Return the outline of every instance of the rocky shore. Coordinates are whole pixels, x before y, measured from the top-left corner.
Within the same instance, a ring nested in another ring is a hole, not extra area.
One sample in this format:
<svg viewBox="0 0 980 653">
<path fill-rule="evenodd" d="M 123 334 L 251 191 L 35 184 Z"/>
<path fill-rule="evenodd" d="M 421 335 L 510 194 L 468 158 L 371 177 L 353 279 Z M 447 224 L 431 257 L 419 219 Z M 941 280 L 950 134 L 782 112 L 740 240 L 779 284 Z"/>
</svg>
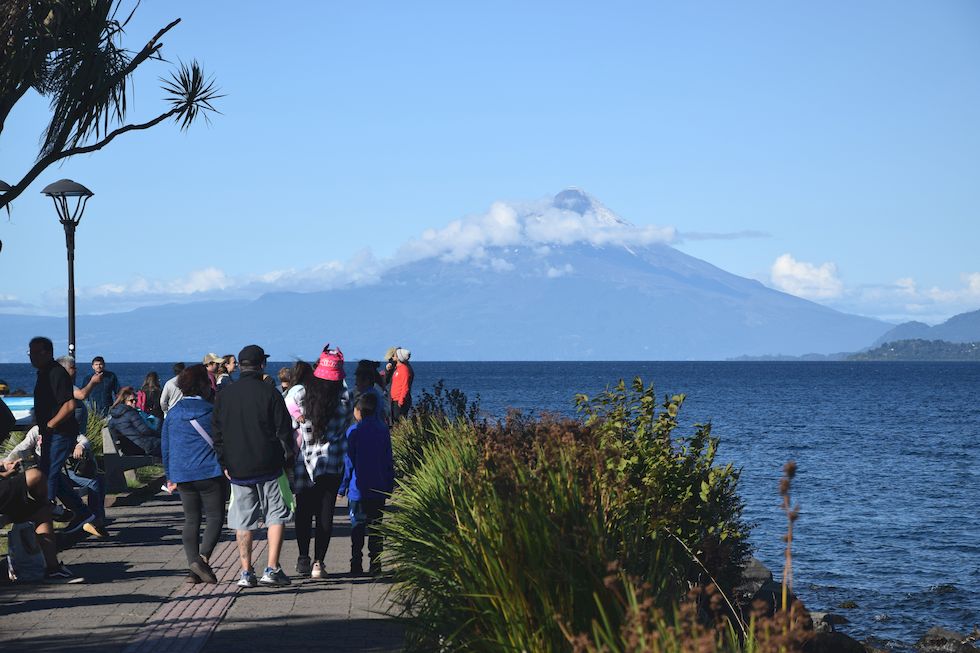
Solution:
<svg viewBox="0 0 980 653">
<path fill-rule="evenodd" d="M 848 618 L 833 613 L 809 611 L 815 636 L 804 646 L 807 653 L 892 653 L 909 650 L 919 653 L 980 653 L 980 628 L 968 635 L 937 626 L 930 629 L 915 643 L 900 649 L 890 648 L 887 644 L 871 637 L 859 642 L 836 628 L 848 623 Z M 766 611 L 770 614 L 782 604 L 782 584 L 775 580 L 772 572 L 760 561 L 753 557 L 745 565 L 741 584 L 735 590 L 737 603 L 745 618 L 760 601 L 766 605 Z M 798 598 L 791 594 L 790 603 Z"/>
</svg>

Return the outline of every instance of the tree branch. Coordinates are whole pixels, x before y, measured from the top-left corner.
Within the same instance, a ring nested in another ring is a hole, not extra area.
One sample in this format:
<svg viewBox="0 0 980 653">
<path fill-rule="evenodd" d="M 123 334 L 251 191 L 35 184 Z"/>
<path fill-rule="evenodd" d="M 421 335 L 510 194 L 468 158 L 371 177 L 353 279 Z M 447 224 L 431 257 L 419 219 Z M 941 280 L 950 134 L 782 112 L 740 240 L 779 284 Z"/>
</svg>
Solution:
<svg viewBox="0 0 980 653">
<path fill-rule="evenodd" d="M 50 165 L 62 159 L 81 154 L 91 153 L 100 149 L 107 145 L 118 136 L 130 131 L 148 129 L 173 116 L 181 111 L 183 107 L 179 105 L 147 122 L 136 124 L 128 124 L 113 131 L 100 141 L 90 145 L 72 148 L 62 151 L 54 152 L 37 161 L 27 174 L 9 191 L 0 196 L 0 209 L 6 207 L 15 199 Z"/>
<path fill-rule="evenodd" d="M 110 87 L 125 79 L 134 72 L 136 68 L 161 48 L 162 44 L 158 43 L 159 39 L 174 27 L 181 22 L 181 18 L 177 18 L 170 23 L 160 29 L 134 57 L 125 68 L 116 75 L 112 82 L 106 85 Z M 81 105 L 66 119 L 62 133 L 53 143 L 54 149 L 59 152 L 68 141 L 72 128 L 88 107 Z M 41 161 L 48 157 L 42 157 Z M 4 205 L 0 204 L 0 209 Z"/>
</svg>

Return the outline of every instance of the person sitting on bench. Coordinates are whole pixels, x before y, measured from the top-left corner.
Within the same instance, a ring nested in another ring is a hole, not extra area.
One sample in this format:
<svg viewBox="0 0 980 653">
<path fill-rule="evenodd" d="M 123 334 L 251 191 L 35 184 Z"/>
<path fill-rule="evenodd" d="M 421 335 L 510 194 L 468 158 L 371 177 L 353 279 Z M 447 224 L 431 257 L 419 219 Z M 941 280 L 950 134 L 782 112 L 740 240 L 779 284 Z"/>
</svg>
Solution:
<svg viewBox="0 0 980 653">
<path fill-rule="evenodd" d="M 45 560 L 46 569 L 44 579 L 53 582 L 79 582 L 83 580 L 58 561 L 51 516 L 51 506 L 47 498 L 47 478 L 37 467 L 36 460 L 32 460 L 26 469 L 20 461 L 10 463 L 0 462 L 0 515 L 15 523 L 34 521 L 37 540 Z"/>
<path fill-rule="evenodd" d="M 120 390 L 115 403 L 109 411 L 110 418 L 107 427 L 118 436 L 123 453 L 127 455 L 136 455 L 145 454 L 155 456 L 161 456 L 161 438 L 160 433 L 149 425 L 136 406 L 137 400 L 136 393 L 131 386 L 126 386 Z"/>
</svg>

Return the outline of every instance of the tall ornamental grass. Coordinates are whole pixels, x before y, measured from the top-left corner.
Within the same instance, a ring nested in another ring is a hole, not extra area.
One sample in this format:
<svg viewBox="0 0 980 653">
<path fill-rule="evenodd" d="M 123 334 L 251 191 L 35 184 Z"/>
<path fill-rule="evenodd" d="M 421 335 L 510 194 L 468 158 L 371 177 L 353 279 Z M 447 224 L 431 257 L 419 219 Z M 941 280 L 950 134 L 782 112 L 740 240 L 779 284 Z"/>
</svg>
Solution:
<svg viewBox="0 0 980 653">
<path fill-rule="evenodd" d="M 395 575 L 392 597 L 403 608 L 408 624 L 410 650 L 537 651 L 572 650 L 579 634 L 597 634 L 596 623 L 616 632 L 630 620 L 630 604 L 610 578 L 611 569 L 643 587 L 653 609 L 667 615 L 692 587 L 716 581 L 726 588 L 735 582 L 746 548 L 747 528 L 741 517 L 742 505 L 736 494 L 737 471 L 713 464 L 717 443 L 708 426 L 698 426 L 692 436 L 675 434 L 682 397 L 669 398 L 658 407 L 653 390 L 638 379 L 630 387 L 622 383 L 594 398 L 577 397 L 582 419 L 530 418 L 515 414 L 500 423 L 478 422 L 465 416 L 423 411 L 394 429 L 393 441 L 401 478 L 383 527 L 386 537 L 385 560 Z"/>
</svg>

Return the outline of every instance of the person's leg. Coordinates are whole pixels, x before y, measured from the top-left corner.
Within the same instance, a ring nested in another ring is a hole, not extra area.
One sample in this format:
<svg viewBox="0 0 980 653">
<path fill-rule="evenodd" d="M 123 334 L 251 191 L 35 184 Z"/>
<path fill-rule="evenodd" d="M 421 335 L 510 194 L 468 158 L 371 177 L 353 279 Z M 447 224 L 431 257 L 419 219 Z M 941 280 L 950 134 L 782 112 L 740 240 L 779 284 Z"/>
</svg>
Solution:
<svg viewBox="0 0 980 653">
<path fill-rule="evenodd" d="M 200 553 L 200 546 L 199 542 L 202 511 L 202 497 L 195 482 L 183 482 L 178 484 L 178 488 L 184 514 L 184 521 L 182 531 L 182 539 L 185 556 L 189 565 L 198 560 Z"/>
<path fill-rule="evenodd" d="M 86 495 L 88 510 L 94 514 L 99 523 L 103 523 L 105 519 L 105 505 L 104 474 L 99 474 L 92 478 L 79 476 L 70 469 L 67 472 L 68 479 L 75 485 L 86 490 Z"/>
<path fill-rule="evenodd" d="M 252 565 L 252 531 L 257 528 L 261 517 L 261 509 L 258 492 L 255 486 L 247 486 L 231 484 L 231 499 L 228 512 L 228 527 L 235 530 L 241 564 L 243 572 L 253 572 Z"/>
<path fill-rule="evenodd" d="M 224 522 L 224 510 L 225 506 L 224 499 L 225 492 L 223 479 L 221 477 L 199 482 L 206 485 L 201 490 L 201 497 L 206 518 L 206 524 L 203 538 L 200 548 L 200 553 L 208 562 L 220 537 Z"/>
<path fill-rule="evenodd" d="M 238 545 L 241 567 L 243 571 L 252 571 L 251 552 L 252 554 L 252 531 L 248 530 L 236 530 L 236 540 Z"/>
<path fill-rule="evenodd" d="M 280 554 L 284 538 L 285 524 L 293 515 L 287 506 L 279 484 L 279 480 L 271 480 L 256 486 L 262 509 L 261 513 L 267 528 L 267 539 L 268 555 L 267 566 L 273 570 L 278 570 L 279 575 L 274 584 L 288 584 L 289 580 L 281 570 L 280 563 Z M 260 583 L 264 582 L 260 578 Z"/>
<path fill-rule="evenodd" d="M 315 560 L 323 563 L 332 536 L 334 512 L 339 487 L 343 477 L 337 474 L 318 476 L 317 481 L 321 496 L 317 518 L 315 550 Z"/>
<path fill-rule="evenodd" d="M 349 503 L 349 515 L 351 523 L 351 573 L 361 573 L 362 569 L 363 551 L 366 522 L 366 515 L 364 514 L 361 501 L 351 500 Z"/>
<path fill-rule="evenodd" d="M 378 570 L 379 566 L 379 557 L 383 550 L 383 537 L 379 529 L 383 516 L 384 505 L 385 501 L 382 499 L 369 500 L 367 508 L 368 520 L 367 519 L 368 548 L 371 568 Z"/>
<path fill-rule="evenodd" d="M 316 495 L 316 486 L 305 489 L 296 494 L 295 529 L 295 535 L 300 557 L 309 557 L 309 549 L 313 526 L 313 519 Z"/>
<path fill-rule="evenodd" d="M 268 542 L 268 557 L 267 566 L 273 569 L 280 569 L 279 559 L 284 539 L 284 524 L 273 524 L 268 526 L 268 532 L 267 536 Z"/>
<path fill-rule="evenodd" d="M 74 491 L 70 483 L 64 475 L 63 468 L 65 462 L 75 447 L 75 438 L 56 433 L 50 436 L 50 457 L 48 467 L 42 470 L 47 474 L 47 496 L 52 500 L 56 497 L 62 500 L 66 507 L 70 508 L 78 514 L 88 514 L 88 511 L 81 499 Z"/>
<path fill-rule="evenodd" d="M 46 476 L 38 469 L 30 469 L 25 471 L 25 479 L 29 496 L 37 502 L 38 508 L 31 519 L 36 523 L 35 531 L 39 546 L 45 559 L 46 570 L 50 571 L 58 569 L 60 565 L 57 556 L 57 552 L 51 515 L 51 509 L 47 493 L 48 486 Z"/>
</svg>

